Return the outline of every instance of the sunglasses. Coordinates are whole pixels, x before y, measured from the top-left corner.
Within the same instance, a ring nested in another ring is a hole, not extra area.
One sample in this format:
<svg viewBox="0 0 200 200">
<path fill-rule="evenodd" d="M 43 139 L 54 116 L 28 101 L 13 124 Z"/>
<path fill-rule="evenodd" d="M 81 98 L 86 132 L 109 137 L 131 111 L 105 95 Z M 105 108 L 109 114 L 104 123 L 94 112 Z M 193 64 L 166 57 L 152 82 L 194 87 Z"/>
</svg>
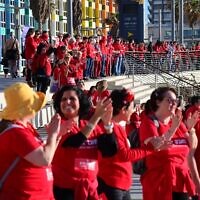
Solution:
<svg viewBox="0 0 200 200">
<path fill-rule="evenodd" d="M 171 104 L 176 104 L 176 106 L 179 102 L 179 100 L 177 99 L 167 98 L 168 103 Z"/>
</svg>

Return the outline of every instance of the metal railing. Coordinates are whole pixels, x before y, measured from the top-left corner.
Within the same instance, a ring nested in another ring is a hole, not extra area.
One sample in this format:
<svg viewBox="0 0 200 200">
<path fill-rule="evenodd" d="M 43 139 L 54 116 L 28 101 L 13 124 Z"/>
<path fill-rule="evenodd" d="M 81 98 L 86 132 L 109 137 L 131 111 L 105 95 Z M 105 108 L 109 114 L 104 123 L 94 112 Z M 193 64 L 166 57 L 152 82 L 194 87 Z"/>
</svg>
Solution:
<svg viewBox="0 0 200 200">
<path fill-rule="evenodd" d="M 198 71 L 200 68 L 200 51 L 193 51 L 181 52 L 176 52 L 176 54 L 170 55 L 167 53 L 152 53 L 136 52 L 126 51 L 124 57 L 124 63 L 126 70 L 126 75 L 133 77 L 133 81 L 140 81 L 144 84 L 149 84 L 155 87 L 162 86 L 166 85 L 176 87 L 179 95 L 192 95 L 200 93 L 200 71 Z"/>
</svg>

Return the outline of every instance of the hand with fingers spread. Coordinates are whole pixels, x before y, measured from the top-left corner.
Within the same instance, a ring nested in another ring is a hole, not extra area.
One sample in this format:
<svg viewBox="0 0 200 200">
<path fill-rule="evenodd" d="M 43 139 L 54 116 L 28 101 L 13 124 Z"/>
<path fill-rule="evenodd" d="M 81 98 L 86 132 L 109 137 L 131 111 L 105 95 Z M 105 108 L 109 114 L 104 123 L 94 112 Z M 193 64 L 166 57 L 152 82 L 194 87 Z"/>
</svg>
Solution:
<svg viewBox="0 0 200 200">
<path fill-rule="evenodd" d="M 178 111 L 174 114 L 173 113 L 171 120 L 172 118 L 172 124 L 170 128 L 166 134 L 163 136 L 165 136 L 165 140 L 169 141 L 173 136 L 175 133 L 177 129 L 180 125 L 182 121 L 182 112 L 180 110 L 176 110 Z"/>
<path fill-rule="evenodd" d="M 107 111 L 110 107 L 112 103 L 111 99 L 107 99 L 105 98 L 97 102 L 96 108 L 94 114 L 94 115 L 100 117 L 100 118 L 104 115 L 105 111 L 106 113 Z"/>
<path fill-rule="evenodd" d="M 185 123 L 188 129 L 189 130 L 193 128 L 195 126 L 199 119 L 200 113 L 197 111 L 196 111 L 192 114 L 191 112 L 189 115 L 187 119 L 186 121 L 185 119 Z"/>
<path fill-rule="evenodd" d="M 172 115 L 172 123 L 171 128 L 175 130 L 176 129 L 178 128 L 182 120 L 182 114 L 181 110 L 177 109 L 176 113 Z"/>
<path fill-rule="evenodd" d="M 57 134 L 57 136 L 60 132 L 61 118 L 59 114 L 55 114 L 52 118 L 49 124 L 45 126 L 46 130 L 48 134 L 48 135 L 52 135 Z"/>
<path fill-rule="evenodd" d="M 112 102 L 109 101 L 110 102 L 106 108 L 105 112 L 104 113 L 101 118 L 103 122 L 104 125 L 106 125 L 110 124 L 113 116 L 113 111 Z M 107 101 L 109 100 L 105 100 Z"/>
</svg>

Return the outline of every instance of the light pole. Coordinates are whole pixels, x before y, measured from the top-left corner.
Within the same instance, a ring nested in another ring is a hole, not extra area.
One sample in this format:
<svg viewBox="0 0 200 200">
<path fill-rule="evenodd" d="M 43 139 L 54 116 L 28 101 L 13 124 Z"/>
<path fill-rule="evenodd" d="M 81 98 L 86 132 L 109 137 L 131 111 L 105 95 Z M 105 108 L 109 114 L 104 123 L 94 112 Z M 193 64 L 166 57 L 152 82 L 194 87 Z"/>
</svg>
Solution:
<svg viewBox="0 0 200 200">
<path fill-rule="evenodd" d="M 184 20 L 183 13 L 184 15 L 183 10 L 183 0 L 179 0 L 179 39 L 181 44 L 185 43 L 184 42 L 184 29 L 183 31 L 184 27 L 183 28 L 184 25 Z"/>
<path fill-rule="evenodd" d="M 174 41 L 175 41 L 175 0 L 172 0 L 172 36 L 171 40 Z"/>
<path fill-rule="evenodd" d="M 67 31 L 72 37 L 73 33 L 73 16 L 72 11 L 73 13 L 72 2 L 74 0 L 67 0 Z"/>
<path fill-rule="evenodd" d="M 159 40 L 162 41 L 162 11 L 160 8 L 159 13 Z"/>
</svg>

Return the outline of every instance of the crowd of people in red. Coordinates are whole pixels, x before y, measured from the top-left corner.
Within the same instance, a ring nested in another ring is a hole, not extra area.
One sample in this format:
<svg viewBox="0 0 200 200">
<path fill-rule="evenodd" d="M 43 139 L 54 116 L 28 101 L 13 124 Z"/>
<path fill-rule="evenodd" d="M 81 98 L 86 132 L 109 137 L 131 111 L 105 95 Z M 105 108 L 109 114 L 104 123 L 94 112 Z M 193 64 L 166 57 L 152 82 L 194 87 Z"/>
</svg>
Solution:
<svg viewBox="0 0 200 200">
<path fill-rule="evenodd" d="M 49 36 L 47 31 L 40 32 L 30 28 L 26 36 L 24 51 L 24 56 L 26 59 L 26 77 L 27 83 L 31 86 L 37 85 L 37 90 L 45 93 L 49 84 L 51 75 L 53 74 L 54 80 L 58 81 L 60 86 L 66 83 L 68 78 L 74 78 L 75 80 L 104 77 L 114 75 L 121 75 L 125 73 L 124 56 L 127 51 L 135 52 L 134 56 L 138 56 L 140 60 L 145 60 L 145 53 L 155 53 L 154 57 L 158 57 L 158 60 L 162 60 L 162 54 L 169 59 L 169 69 L 171 69 L 174 61 L 176 64 L 178 69 L 177 59 L 181 57 L 187 67 L 188 62 L 188 58 L 186 58 L 186 48 L 176 42 L 156 42 L 154 45 L 150 42 L 148 46 L 144 43 L 136 44 L 132 39 L 128 42 L 118 38 L 113 39 L 111 36 L 83 37 L 79 35 L 73 37 L 68 34 L 59 34 L 53 45 L 49 43 Z M 195 47 L 191 48 L 196 51 L 191 56 L 192 59 L 196 61 L 197 55 L 200 48 L 199 42 Z M 151 60 L 146 62 L 153 62 Z"/>
<path fill-rule="evenodd" d="M 42 142 L 41 138 L 29 121 L 45 104 L 45 93 L 35 92 L 25 83 L 16 83 L 4 90 L 7 105 L 0 114 L 0 156 L 0 180 L 1 186 L 0 199 L 15 200 L 61 200 L 65 199 L 72 200 L 131 200 L 130 191 L 132 183 L 133 163 L 141 159 L 145 158 L 146 167 L 145 171 L 141 176 L 144 200 L 182 200 L 197 199 L 200 192 L 200 181 L 199 146 L 196 142 L 199 138 L 200 110 L 200 96 L 191 97 L 191 104 L 184 110 L 174 89 L 169 87 L 159 87 L 152 92 L 150 99 L 144 104 L 134 106 L 134 95 L 130 90 L 124 89 L 109 91 L 107 80 L 101 80 L 88 91 L 84 88 L 84 80 L 79 80 L 77 84 L 65 85 L 56 93 L 53 99 L 53 105 L 56 112 L 51 121 L 46 127 L 48 135 L 46 143 Z M 138 128 L 141 148 L 131 148 L 132 144 L 127 137 Z"/>
</svg>

